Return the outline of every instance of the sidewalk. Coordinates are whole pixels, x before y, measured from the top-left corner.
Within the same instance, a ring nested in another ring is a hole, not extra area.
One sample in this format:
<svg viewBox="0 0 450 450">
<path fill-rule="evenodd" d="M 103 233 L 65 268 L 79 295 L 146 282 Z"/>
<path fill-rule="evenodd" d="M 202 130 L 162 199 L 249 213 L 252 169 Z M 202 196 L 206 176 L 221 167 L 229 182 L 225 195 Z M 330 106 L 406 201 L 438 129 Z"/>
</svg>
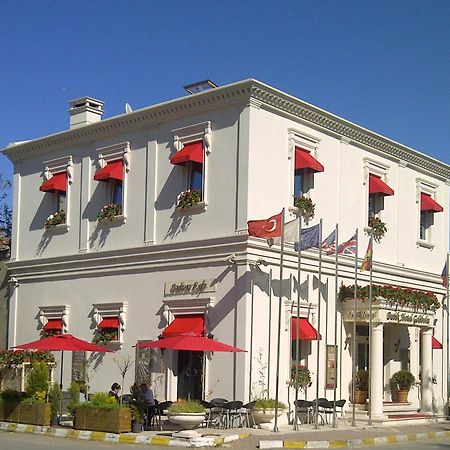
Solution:
<svg viewBox="0 0 450 450">
<path fill-rule="evenodd" d="M 215 447 L 227 445 L 237 449 L 299 448 L 357 448 L 391 444 L 410 441 L 421 442 L 445 438 L 450 439 L 450 421 L 438 423 L 435 422 L 417 425 L 397 425 L 377 427 L 362 426 L 354 427 L 346 425 L 335 428 L 328 426 L 320 426 L 317 430 L 311 425 L 301 425 L 300 430 L 295 431 L 289 426 L 282 427 L 277 434 L 272 431 L 257 429 L 211 429 L 201 428 L 196 430 L 172 433 L 168 431 L 147 431 L 139 433 L 125 433 L 119 434 L 89 431 L 74 430 L 70 428 L 48 427 L 4 422 L 0 422 L 0 431 L 31 433 L 55 437 L 67 438 L 126 444 L 136 444 L 185 447 Z"/>
</svg>

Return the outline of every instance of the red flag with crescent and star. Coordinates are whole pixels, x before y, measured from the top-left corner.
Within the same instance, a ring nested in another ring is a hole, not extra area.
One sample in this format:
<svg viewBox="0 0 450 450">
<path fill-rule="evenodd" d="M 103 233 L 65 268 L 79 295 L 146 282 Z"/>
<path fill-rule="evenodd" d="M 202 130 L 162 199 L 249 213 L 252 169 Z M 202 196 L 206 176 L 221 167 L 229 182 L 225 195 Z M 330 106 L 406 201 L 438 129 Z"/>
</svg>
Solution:
<svg viewBox="0 0 450 450">
<path fill-rule="evenodd" d="M 282 234 L 282 212 L 267 219 L 259 220 L 252 220 L 247 222 L 248 226 L 248 235 L 256 237 L 269 238 L 280 237 Z"/>
</svg>

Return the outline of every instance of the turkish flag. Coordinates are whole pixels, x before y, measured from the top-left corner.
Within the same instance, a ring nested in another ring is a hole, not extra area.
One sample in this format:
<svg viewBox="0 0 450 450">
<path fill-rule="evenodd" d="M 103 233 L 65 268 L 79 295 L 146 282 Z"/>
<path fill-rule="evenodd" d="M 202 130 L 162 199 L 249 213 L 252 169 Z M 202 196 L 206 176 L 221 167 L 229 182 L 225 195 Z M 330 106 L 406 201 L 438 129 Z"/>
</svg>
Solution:
<svg viewBox="0 0 450 450">
<path fill-rule="evenodd" d="M 248 232 L 250 236 L 266 238 L 280 237 L 282 234 L 282 213 L 280 213 L 267 219 L 262 220 L 258 220 L 248 221 Z"/>
</svg>

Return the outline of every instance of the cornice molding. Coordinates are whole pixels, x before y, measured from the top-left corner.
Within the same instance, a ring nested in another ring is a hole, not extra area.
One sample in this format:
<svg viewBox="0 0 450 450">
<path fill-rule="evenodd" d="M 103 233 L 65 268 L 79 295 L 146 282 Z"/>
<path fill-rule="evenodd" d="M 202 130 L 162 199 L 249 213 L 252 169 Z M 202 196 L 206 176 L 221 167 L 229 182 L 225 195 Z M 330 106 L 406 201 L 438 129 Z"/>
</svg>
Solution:
<svg viewBox="0 0 450 450">
<path fill-rule="evenodd" d="M 266 106 L 291 115 L 297 118 L 310 123 L 323 130 L 354 142 L 368 147 L 396 160 L 400 160 L 437 175 L 446 179 L 450 179 L 450 165 L 444 163 L 350 122 L 258 81 L 250 79 L 210 90 L 205 92 L 180 98 L 105 120 L 83 127 L 11 146 L 1 151 L 13 161 L 23 159 L 38 153 L 47 152 L 112 134 L 122 132 L 127 129 L 133 129 L 144 126 L 152 126 L 156 123 L 170 120 L 175 117 L 190 114 L 192 110 L 196 112 L 233 104 Z"/>
</svg>

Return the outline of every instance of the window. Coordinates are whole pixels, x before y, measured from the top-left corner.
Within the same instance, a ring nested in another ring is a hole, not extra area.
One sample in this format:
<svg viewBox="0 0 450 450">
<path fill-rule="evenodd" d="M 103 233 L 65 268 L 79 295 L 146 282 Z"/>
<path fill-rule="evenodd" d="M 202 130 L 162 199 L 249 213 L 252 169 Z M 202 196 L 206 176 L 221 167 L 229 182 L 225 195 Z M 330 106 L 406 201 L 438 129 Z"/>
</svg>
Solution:
<svg viewBox="0 0 450 450">
<path fill-rule="evenodd" d="M 422 241 L 422 243 L 427 243 L 431 242 L 431 230 L 434 223 L 434 214 L 438 213 L 443 211 L 443 207 L 433 199 L 433 193 L 430 189 L 428 192 L 424 192 L 420 191 L 420 198 L 419 205 L 420 203 L 419 218 L 419 241 Z M 428 189 L 424 184 L 421 188 L 419 185 L 419 188 Z"/>
<path fill-rule="evenodd" d="M 96 220 L 100 222 L 105 222 L 120 219 L 125 221 L 126 217 L 126 193 L 127 177 L 129 169 L 130 142 L 125 142 L 98 149 L 99 153 L 98 158 L 98 164 L 99 168 L 94 175 L 94 180 L 102 183 L 103 187 L 105 205 L 101 209 Z"/>
<path fill-rule="evenodd" d="M 39 320 L 40 328 L 42 333 L 44 337 L 61 334 L 67 333 L 68 329 L 69 305 L 60 305 L 58 306 L 43 306 L 39 307 L 38 322 Z"/>
<path fill-rule="evenodd" d="M 210 121 L 178 129 L 172 131 L 174 136 L 173 145 L 176 151 L 170 156 L 170 163 L 181 168 L 182 186 L 181 191 L 178 196 L 176 207 L 180 210 L 189 209 L 197 205 L 201 206 L 202 210 L 206 210 L 207 178 L 207 158 L 211 151 L 211 146 L 212 134 Z"/>
<path fill-rule="evenodd" d="M 123 344 L 123 336 L 126 329 L 127 302 L 118 302 L 116 303 L 99 303 L 93 305 L 92 317 L 95 327 L 94 341 L 106 343 L 111 342 L 117 344 Z"/>
</svg>

